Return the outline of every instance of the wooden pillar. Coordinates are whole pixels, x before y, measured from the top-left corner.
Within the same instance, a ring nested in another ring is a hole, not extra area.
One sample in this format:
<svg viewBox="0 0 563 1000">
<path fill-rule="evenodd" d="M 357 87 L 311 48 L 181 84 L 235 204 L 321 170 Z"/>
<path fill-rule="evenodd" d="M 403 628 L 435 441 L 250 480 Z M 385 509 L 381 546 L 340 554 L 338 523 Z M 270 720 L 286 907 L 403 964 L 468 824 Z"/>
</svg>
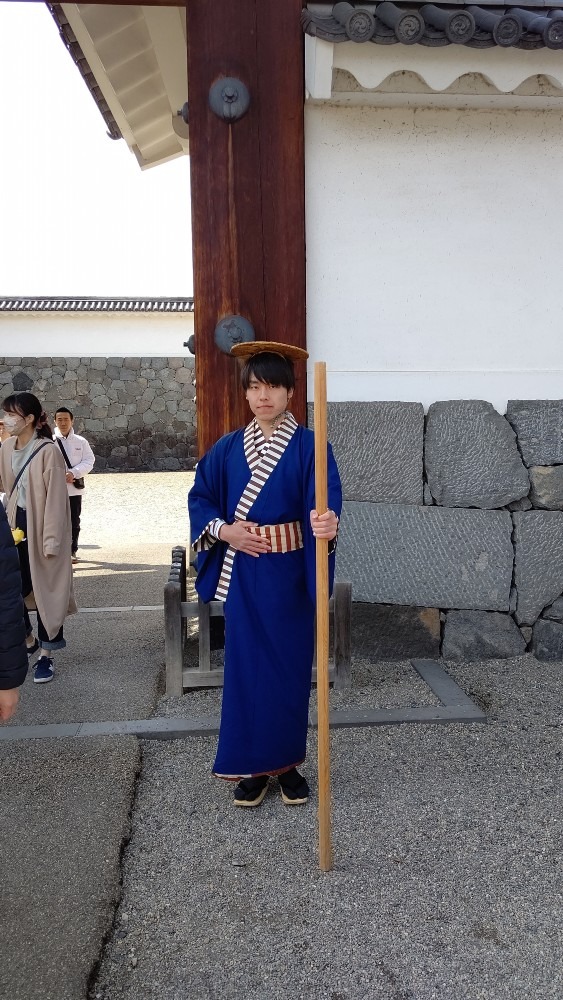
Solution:
<svg viewBox="0 0 563 1000">
<path fill-rule="evenodd" d="M 239 364 L 221 351 L 214 341 L 215 325 L 228 314 L 242 315 L 252 323 L 257 338 L 285 342 L 305 347 L 305 278 L 303 85 L 303 37 L 300 22 L 302 0 L 187 0 L 188 80 L 195 316 L 195 363 L 199 451 L 201 455 L 223 434 L 248 422 L 249 412 L 239 385 Z M 242 80 L 250 92 L 250 108 L 241 120 L 228 124 L 211 112 L 208 101 L 210 86 L 219 78 L 228 76 Z M 299 381 L 292 410 L 299 421 L 305 421 L 306 385 L 304 366 L 298 366 Z"/>
</svg>

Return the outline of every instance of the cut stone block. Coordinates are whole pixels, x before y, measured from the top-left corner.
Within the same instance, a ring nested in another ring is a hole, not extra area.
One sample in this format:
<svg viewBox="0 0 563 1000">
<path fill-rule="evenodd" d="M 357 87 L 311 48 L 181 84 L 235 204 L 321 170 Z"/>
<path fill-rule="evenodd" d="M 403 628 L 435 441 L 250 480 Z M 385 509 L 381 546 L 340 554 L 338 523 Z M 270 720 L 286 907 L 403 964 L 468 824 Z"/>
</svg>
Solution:
<svg viewBox="0 0 563 1000">
<path fill-rule="evenodd" d="M 541 661 L 563 661 L 563 625 L 552 621 L 547 621 L 543 619 L 538 619 L 533 627 L 532 638 L 532 651 L 534 656 Z"/>
<path fill-rule="evenodd" d="M 533 507 L 542 509 L 563 510 L 563 465 L 555 466 L 532 466 L 529 471 L 531 486 L 530 497 Z"/>
<path fill-rule="evenodd" d="M 526 641 L 520 630 L 510 615 L 483 611 L 452 610 L 447 612 L 442 645 L 442 655 L 444 659 L 468 662 L 485 659 L 508 658 L 524 654 L 526 647 Z"/>
<path fill-rule="evenodd" d="M 551 620 L 563 623 L 563 595 L 555 600 L 552 604 L 545 608 L 542 613 L 542 618 Z"/>
<path fill-rule="evenodd" d="M 563 399 L 561 400 L 508 400 L 506 417 L 516 432 L 521 453 L 526 466 L 563 464 Z"/>
<path fill-rule="evenodd" d="M 526 496 L 521 499 L 514 501 L 507 505 L 507 509 L 511 511 L 524 511 L 532 509 L 532 504 L 528 496 Z"/>
<path fill-rule="evenodd" d="M 353 601 L 445 608 L 461 608 L 508 611 L 513 568 L 512 525 L 511 514 L 501 511 L 461 510 L 433 507 L 345 502 L 341 520 L 336 565 L 337 579 L 351 580 Z"/>
<path fill-rule="evenodd" d="M 329 402 L 327 408 L 328 437 L 332 445 L 341 476 L 344 499 L 385 503 L 423 504 L 423 455 L 424 409 L 420 403 L 390 402 Z M 313 426 L 313 406 L 309 405 L 309 427 Z"/>
<path fill-rule="evenodd" d="M 474 507 L 486 509 L 498 508 L 525 496 L 529 489 L 528 474 L 517 448 L 516 436 L 507 420 L 498 413 L 490 403 L 478 400 L 454 400 L 434 403 L 429 407 L 425 439 L 425 468 L 431 492 L 438 505 L 450 507 Z"/>
<path fill-rule="evenodd" d="M 532 625 L 545 607 L 562 594 L 563 586 L 563 513 L 558 511 L 514 512 L 515 573 L 514 580 L 518 593 L 516 620 L 519 624 Z"/>
<path fill-rule="evenodd" d="M 360 647 L 363 651 L 368 650 L 372 661 L 401 660 L 412 658 L 438 658 L 440 654 L 440 611 L 435 608 L 422 608 L 375 604 L 352 603 L 352 649 Z"/>
</svg>

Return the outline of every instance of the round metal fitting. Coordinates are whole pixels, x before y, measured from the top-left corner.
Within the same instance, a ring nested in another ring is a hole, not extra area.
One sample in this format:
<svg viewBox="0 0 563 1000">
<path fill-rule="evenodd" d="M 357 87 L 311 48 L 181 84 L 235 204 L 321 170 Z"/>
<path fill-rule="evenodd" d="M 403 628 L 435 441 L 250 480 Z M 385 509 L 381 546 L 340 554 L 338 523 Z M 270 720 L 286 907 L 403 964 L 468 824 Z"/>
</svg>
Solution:
<svg viewBox="0 0 563 1000">
<path fill-rule="evenodd" d="M 236 78 L 224 77 L 217 80 L 211 87 L 209 93 L 209 106 L 216 115 L 227 123 L 235 122 L 245 115 L 250 105 L 250 95 L 248 89 L 244 83 Z"/>
<path fill-rule="evenodd" d="M 220 320 L 215 329 L 214 339 L 217 346 L 223 353 L 230 354 L 231 348 L 236 344 L 255 340 L 255 332 L 251 323 L 245 318 L 239 315 L 229 315 Z"/>
</svg>

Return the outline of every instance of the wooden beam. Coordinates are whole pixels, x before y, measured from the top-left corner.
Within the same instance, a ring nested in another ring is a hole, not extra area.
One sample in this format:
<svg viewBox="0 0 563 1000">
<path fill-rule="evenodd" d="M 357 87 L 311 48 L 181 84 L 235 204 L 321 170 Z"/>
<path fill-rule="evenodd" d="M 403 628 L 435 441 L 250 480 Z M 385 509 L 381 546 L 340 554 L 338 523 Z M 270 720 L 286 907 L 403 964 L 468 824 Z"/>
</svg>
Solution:
<svg viewBox="0 0 563 1000">
<path fill-rule="evenodd" d="M 119 0 L 118 4 L 113 0 L 96 0 L 96 6 L 138 6 L 161 7 L 175 7 L 184 8 L 187 2 L 183 2 L 178 3 L 178 0 L 143 0 L 141 5 L 138 0 Z M 25 0 L 25 2 L 30 2 L 45 3 L 45 0 Z M 15 2 L 15 0 L 0 0 L 0 2 Z"/>
<path fill-rule="evenodd" d="M 304 232 L 303 39 L 300 24 L 301 0 L 212 0 L 189 0 L 187 7 L 188 71 L 195 316 L 196 384 L 199 451 L 203 454 L 219 436 L 247 422 L 249 414 L 240 389 L 238 363 L 215 346 L 214 333 L 218 321 L 229 314 L 242 315 L 252 323 L 257 339 L 278 340 L 305 347 L 305 236 Z M 223 75 L 240 79 L 250 91 L 250 107 L 243 119 L 228 125 L 210 110 L 208 100 L 211 85 Z M 302 371 L 293 409 L 298 420 L 305 420 L 306 382 Z"/>
</svg>

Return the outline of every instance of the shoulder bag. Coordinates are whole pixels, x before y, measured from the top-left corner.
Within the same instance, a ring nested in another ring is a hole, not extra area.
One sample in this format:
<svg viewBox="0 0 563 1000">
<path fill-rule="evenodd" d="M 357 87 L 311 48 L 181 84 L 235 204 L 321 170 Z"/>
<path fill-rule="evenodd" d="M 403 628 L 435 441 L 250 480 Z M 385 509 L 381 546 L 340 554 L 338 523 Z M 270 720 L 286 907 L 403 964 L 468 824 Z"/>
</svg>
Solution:
<svg viewBox="0 0 563 1000">
<path fill-rule="evenodd" d="M 57 444 L 58 444 L 63 455 L 65 461 L 69 469 L 73 469 L 72 468 L 65 449 L 60 438 L 56 437 Z M 81 490 L 85 488 L 84 477 L 75 478 L 70 485 L 73 485 L 76 489 Z"/>
</svg>

